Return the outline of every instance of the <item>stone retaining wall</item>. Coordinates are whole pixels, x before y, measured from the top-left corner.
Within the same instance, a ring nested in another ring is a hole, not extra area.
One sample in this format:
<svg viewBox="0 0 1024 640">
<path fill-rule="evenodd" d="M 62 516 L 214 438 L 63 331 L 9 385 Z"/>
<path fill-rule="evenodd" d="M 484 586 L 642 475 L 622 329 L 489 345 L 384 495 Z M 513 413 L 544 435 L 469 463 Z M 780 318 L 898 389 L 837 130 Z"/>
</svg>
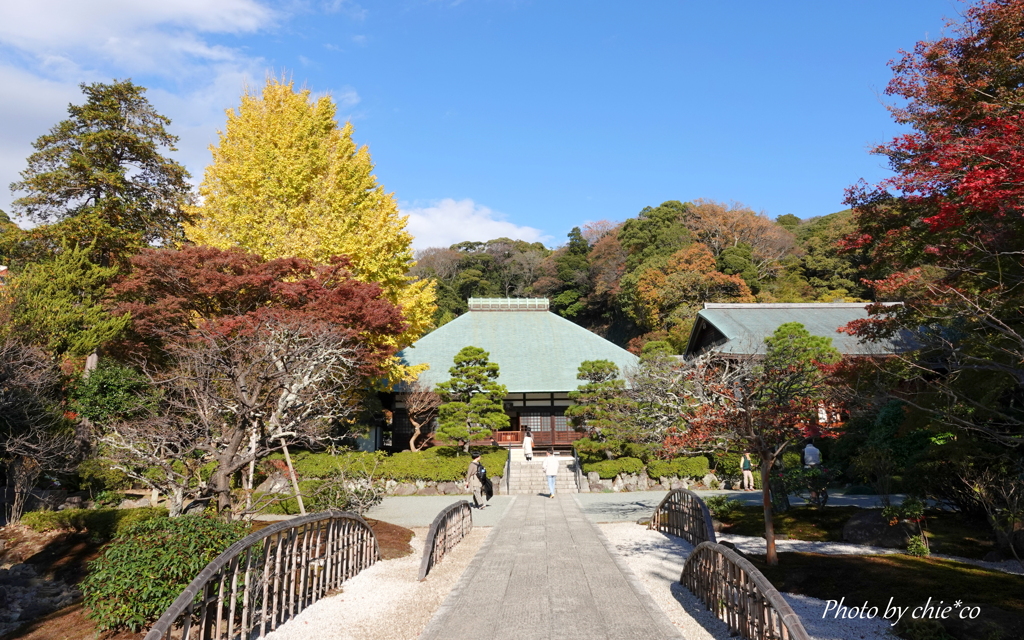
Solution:
<svg viewBox="0 0 1024 640">
<path fill-rule="evenodd" d="M 471 494 L 471 491 L 466 489 L 463 481 L 456 482 L 446 481 L 439 482 L 419 480 L 412 482 L 399 482 L 392 480 L 386 480 L 386 487 L 387 495 L 396 496 L 423 495 L 462 495 Z M 503 492 L 502 477 L 496 476 L 490 478 L 495 496 Z"/>
</svg>

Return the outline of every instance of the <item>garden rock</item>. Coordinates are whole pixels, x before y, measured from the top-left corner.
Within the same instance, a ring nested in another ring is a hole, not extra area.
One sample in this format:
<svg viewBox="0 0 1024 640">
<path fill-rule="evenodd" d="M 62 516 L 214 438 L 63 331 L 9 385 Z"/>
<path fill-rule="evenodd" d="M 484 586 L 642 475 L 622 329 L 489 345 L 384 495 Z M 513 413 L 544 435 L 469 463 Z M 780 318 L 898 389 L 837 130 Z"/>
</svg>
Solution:
<svg viewBox="0 0 1024 640">
<path fill-rule="evenodd" d="M 592 471 L 587 474 L 587 480 L 591 485 L 598 484 L 602 481 L 598 472 Z"/>
<path fill-rule="evenodd" d="M 263 482 L 255 488 L 255 492 L 266 494 L 288 494 L 292 493 L 291 483 L 283 472 L 275 471 Z"/>
<path fill-rule="evenodd" d="M 713 473 L 708 473 L 703 477 L 701 482 L 705 487 L 712 488 L 716 486 L 722 486 L 717 476 Z"/>
<path fill-rule="evenodd" d="M 622 492 L 625 485 L 623 481 L 622 474 L 618 474 L 613 480 L 611 486 L 611 490 L 614 492 Z"/>
<path fill-rule="evenodd" d="M 438 492 L 444 495 L 454 495 L 463 493 L 463 487 L 453 482 L 441 482 L 436 487 Z"/>
<path fill-rule="evenodd" d="M 418 487 L 414 484 L 406 483 L 402 483 L 397 486 L 394 491 L 392 495 L 401 496 L 406 496 L 415 495 L 418 489 Z"/>
<path fill-rule="evenodd" d="M 80 496 L 71 496 L 66 499 L 56 510 L 75 509 L 79 509 L 83 508 L 83 498 Z"/>
<path fill-rule="evenodd" d="M 917 535 L 916 527 L 910 523 L 900 522 L 895 525 L 890 526 L 888 521 L 881 516 L 881 512 L 876 510 L 867 510 L 856 514 L 847 521 L 843 528 L 843 540 L 856 544 L 902 549 L 906 547 L 911 537 Z"/>
<path fill-rule="evenodd" d="M 428 496 L 432 496 L 439 495 L 438 491 L 436 486 L 425 486 L 417 491 L 415 495 Z"/>
</svg>

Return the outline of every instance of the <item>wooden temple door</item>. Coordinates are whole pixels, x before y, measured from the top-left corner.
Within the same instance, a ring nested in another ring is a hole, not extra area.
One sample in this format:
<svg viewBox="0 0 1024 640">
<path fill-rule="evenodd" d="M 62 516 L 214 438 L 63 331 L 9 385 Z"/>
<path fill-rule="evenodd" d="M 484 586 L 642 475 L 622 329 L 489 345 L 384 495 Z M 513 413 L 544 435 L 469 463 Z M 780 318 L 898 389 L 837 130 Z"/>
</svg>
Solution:
<svg viewBox="0 0 1024 640">
<path fill-rule="evenodd" d="M 520 429 L 524 430 L 528 428 L 533 432 L 535 447 L 539 448 L 557 445 L 568 445 L 581 436 L 569 424 L 567 419 L 564 415 L 538 412 L 519 413 Z"/>
</svg>

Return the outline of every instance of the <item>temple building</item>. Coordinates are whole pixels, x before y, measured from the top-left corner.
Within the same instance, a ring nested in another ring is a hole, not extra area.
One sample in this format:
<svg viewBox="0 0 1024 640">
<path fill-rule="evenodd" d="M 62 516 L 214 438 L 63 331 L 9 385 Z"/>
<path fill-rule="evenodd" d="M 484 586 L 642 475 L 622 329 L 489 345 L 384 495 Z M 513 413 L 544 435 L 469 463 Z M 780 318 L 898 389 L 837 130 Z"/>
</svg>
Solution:
<svg viewBox="0 0 1024 640">
<path fill-rule="evenodd" d="M 567 447 L 582 435 L 568 424 L 564 411 L 571 403 L 567 395 L 582 383 L 576 376 L 581 363 L 588 360 L 611 360 L 623 371 L 638 364 L 637 357 L 611 342 L 551 312 L 547 298 L 470 298 L 469 311 L 425 336 L 398 354 L 406 365 L 428 364 L 429 368 L 419 376 L 419 382 L 432 388 L 448 379 L 455 355 L 466 346 L 480 347 L 489 353 L 489 361 L 498 364 L 500 375 L 497 381 L 509 390 L 504 400 L 505 411 L 510 417 L 510 427 L 494 433 L 493 439 L 504 446 L 521 444 L 523 431 L 529 427 L 533 432 L 536 446 Z M 405 412 L 403 388 L 399 388 L 393 402 L 391 449 L 406 449 L 413 429 Z"/>
</svg>

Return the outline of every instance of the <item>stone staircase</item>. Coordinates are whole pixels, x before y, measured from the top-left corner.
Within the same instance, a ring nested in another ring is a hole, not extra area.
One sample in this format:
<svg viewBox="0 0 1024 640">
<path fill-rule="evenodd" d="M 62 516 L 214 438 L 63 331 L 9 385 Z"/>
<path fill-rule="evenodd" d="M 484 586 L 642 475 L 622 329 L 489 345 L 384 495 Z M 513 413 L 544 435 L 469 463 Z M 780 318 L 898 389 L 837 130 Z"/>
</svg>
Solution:
<svg viewBox="0 0 1024 640">
<path fill-rule="evenodd" d="M 535 455 L 532 461 L 526 461 L 523 451 L 519 449 L 511 449 L 509 489 L 509 494 L 529 494 L 533 495 L 542 494 L 547 495 L 548 491 L 547 479 L 543 469 L 543 462 L 547 454 Z M 559 456 L 559 470 L 556 480 L 556 493 L 578 493 L 575 477 L 575 462 L 571 455 L 563 454 Z M 585 483 L 587 491 L 590 486 Z"/>
</svg>

